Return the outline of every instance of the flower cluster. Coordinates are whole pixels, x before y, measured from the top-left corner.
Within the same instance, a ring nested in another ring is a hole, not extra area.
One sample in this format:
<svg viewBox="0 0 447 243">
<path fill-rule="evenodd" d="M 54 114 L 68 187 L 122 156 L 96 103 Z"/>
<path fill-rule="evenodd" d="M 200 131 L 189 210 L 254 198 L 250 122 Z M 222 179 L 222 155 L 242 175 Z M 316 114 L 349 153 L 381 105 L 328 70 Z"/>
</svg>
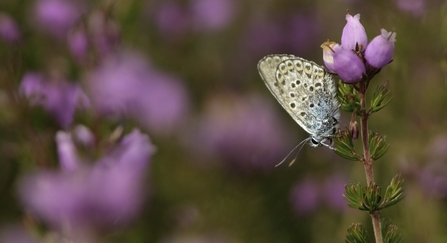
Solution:
<svg viewBox="0 0 447 243">
<path fill-rule="evenodd" d="M 85 234 L 93 234 L 94 230 L 117 227 L 132 221 L 139 213 L 144 201 L 146 169 L 150 163 L 150 159 L 155 150 L 148 136 L 135 129 L 110 148 L 93 164 L 87 156 L 81 156 L 79 147 L 83 147 L 88 150 L 95 150 L 95 138 L 89 129 L 83 126 L 79 126 L 72 132 L 59 131 L 56 135 L 56 142 L 61 168 L 57 170 L 42 169 L 23 177 L 19 184 L 19 195 L 22 202 L 29 212 L 45 222 L 53 229 L 64 235 L 69 235 L 75 240 L 82 236 L 83 240 L 77 242 L 84 242 Z"/>
<path fill-rule="evenodd" d="M 378 72 L 385 66 L 392 61 L 392 57 L 394 49 L 394 43 L 396 40 L 396 33 L 387 31 L 381 28 L 381 34 L 377 36 L 369 43 L 367 37 L 366 32 L 360 21 L 360 14 L 353 16 L 348 13 L 346 16 L 347 23 L 343 30 L 340 44 L 328 40 L 320 46 L 323 48 L 323 60 L 328 70 L 333 73 L 338 74 L 343 81 L 347 83 L 356 83 L 362 80 L 366 77 L 371 77 Z"/>
</svg>

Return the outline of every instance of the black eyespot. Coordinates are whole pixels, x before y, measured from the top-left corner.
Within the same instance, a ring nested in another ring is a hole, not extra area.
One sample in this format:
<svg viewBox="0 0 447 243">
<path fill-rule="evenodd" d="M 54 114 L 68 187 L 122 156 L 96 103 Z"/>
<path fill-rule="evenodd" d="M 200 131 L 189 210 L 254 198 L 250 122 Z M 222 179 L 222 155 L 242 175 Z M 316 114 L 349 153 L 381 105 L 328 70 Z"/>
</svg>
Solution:
<svg viewBox="0 0 447 243">
<path fill-rule="evenodd" d="M 339 123 L 338 120 L 334 117 L 332 117 L 334 121 L 333 125 L 334 124 L 335 125 Z"/>
</svg>

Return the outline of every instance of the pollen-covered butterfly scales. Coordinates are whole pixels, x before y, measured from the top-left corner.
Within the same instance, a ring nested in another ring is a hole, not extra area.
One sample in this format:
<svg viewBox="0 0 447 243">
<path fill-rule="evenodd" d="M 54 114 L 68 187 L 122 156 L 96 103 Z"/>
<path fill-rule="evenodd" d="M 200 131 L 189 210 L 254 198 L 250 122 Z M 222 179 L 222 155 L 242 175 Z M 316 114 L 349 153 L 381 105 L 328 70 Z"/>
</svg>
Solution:
<svg viewBox="0 0 447 243">
<path fill-rule="evenodd" d="M 311 61 L 291 55 L 279 55 L 278 54 L 265 56 L 258 64 L 258 69 L 261 76 L 269 90 L 288 113 L 304 130 L 311 135 L 308 139 L 311 146 L 316 147 L 320 145 L 324 145 L 332 148 L 332 138 L 337 131 L 338 127 L 338 121 L 340 116 L 339 109 L 339 104 L 336 95 L 337 89 L 334 81 L 331 75 L 326 72 L 324 68 Z M 324 143 L 326 141 L 330 142 L 328 144 Z"/>
</svg>

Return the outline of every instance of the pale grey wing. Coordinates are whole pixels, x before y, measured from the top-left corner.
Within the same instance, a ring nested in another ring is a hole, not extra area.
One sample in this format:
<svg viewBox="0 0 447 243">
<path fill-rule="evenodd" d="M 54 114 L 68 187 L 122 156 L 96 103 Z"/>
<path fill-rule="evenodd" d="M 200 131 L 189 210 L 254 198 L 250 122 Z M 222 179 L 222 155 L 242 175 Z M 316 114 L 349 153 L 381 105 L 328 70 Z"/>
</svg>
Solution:
<svg viewBox="0 0 447 243">
<path fill-rule="evenodd" d="M 339 117 L 338 104 L 336 96 L 336 87 L 331 75 L 326 73 L 324 68 L 310 61 L 300 58 L 296 58 L 283 61 L 278 66 L 276 73 L 276 79 L 284 92 L 283 99 L 284 103 L 283 106 L 287 106 L 286 110 L 300 126 L 310 134 L 317 139 L 321 139 L 333 133 L 334 124 L 338 122 Z"/>
<path fill-rule="evenodd" d="M 290 96 L 289 88 L 288 87 L 289 83 L 285 83 L 290 81 L 294 78 L 290 77 L 283 78 L 280 74 L 279 77 L 277 72 L 279 64 L 285 61 L 290 60 L 297 60 L 301 61 L 302 59 L 293 55 L 275 54 L 273 55 L 269 55 L 260 60 L 258 64 L 258 70 L 265 84 L 270 91 L 276 99 L 295 121 L 308 132 L 310 132 L 302 125 L 304 125 L 300 118 L 298 120 L 298 115 L 294 112 L 298 109 L 291 109 L 291 104 L 295 108 L 301 104 L 297 99 L 299 98 L 295 96 Z"/>
</svg>

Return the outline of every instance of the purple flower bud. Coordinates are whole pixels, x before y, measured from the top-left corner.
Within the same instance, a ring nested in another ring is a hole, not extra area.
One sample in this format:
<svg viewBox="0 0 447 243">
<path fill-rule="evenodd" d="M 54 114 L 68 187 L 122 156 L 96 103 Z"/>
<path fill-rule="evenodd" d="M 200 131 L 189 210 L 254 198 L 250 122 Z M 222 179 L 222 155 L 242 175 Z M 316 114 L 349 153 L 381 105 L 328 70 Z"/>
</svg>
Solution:
<svg viewBox="0 0 447 243">
<path fill-rule="evenodd" d="M 325 42 L 320 46 L 323 50 L 323 60 L 326 67 L 331 73 L 336 73 L 334 62 L 334 58 L 333 58 L 336 51 L 342 47 L 337 43 L 328 41 Z"/>
<path fill-rule="evenodd" d="M 345 48 L 349 50 L 356 50 L 356 46 L 358 45 L 358 47 L 364 50 L 367 46 L 368 42 L 367 36 L 364 28 L 360 22 L 360 14 L 353 16 L 349 14 L 346 15 L 347 24 L 344 26 L 341 39 L 341 45 Z"/>
<path fill-rule="evenodd" d="M 388 32 L 384 29 L 381 29 L 381 35 L 376 36 L 370 43 L 367 48 L 365 52 L 365 58 L 368 64 L 378 69 L 382 68 L 386 65 L 392 61 L 392 57 L 394 49 L 394 43 L 396 40 L 396 32 Z"/>
<path fill-rule="evenodd" d="M 365 66 L 360 58 L 352 51 L 344 48 L 340 48 L 337 52 L 334 53 L 334 65 L 336 72 L 344 82 L 349 83 L 355 83 L 361 81 L 365 72 Z"/>
</svg>

